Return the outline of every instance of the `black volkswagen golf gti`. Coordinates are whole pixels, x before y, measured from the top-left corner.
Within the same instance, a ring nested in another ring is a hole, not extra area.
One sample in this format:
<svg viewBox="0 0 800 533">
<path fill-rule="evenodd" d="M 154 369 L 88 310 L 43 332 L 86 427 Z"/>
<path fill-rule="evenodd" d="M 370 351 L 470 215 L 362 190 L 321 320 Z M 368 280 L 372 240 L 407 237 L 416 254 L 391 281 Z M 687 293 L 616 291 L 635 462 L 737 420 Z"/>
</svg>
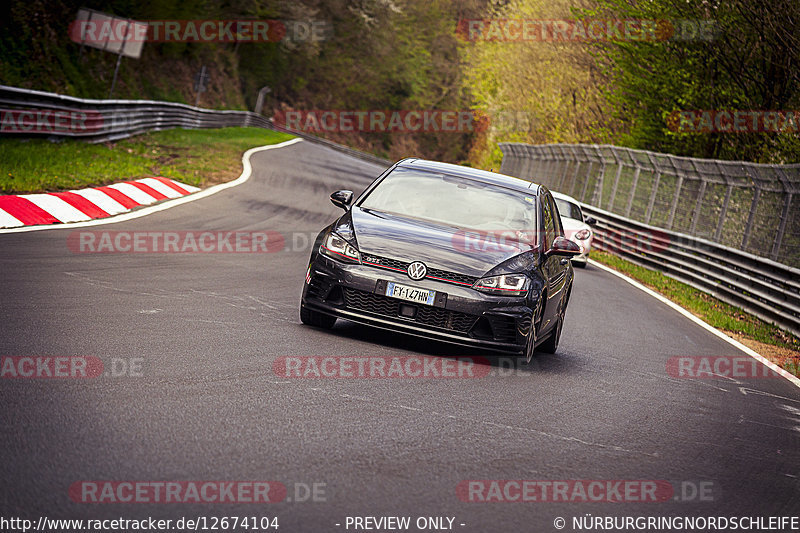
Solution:
<svg viewBox="0 0 800 533">
<path fill-rule="evenodd" d="M 509 176 L 445 163 L 406 158 L 390 167 L 369 186 L 354 203 L 352 191 L 341 190 L 331 194 L 331 201 L 346 212 L 317 236 L 306 275 L 300 310 L 302 323 L 330 329 L 338 317 L 394 331 L 502 351 L 522 352 L 530 362 L 534 349 L 553 354 L 557 349 L 574 276 L 569 256 L 580 253 L 579 247 L 564 237 L 560 217 L 550 192 L 543 186 Z"/>
</svg>

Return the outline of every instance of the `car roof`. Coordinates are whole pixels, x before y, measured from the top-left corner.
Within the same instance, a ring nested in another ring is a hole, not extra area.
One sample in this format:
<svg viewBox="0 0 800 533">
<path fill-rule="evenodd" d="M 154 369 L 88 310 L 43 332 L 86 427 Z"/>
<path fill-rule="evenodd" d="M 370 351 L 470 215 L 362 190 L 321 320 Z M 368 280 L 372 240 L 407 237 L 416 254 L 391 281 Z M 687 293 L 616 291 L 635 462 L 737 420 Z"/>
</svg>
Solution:
<svg viewBox="0 0 800 533">
<path fill-rule="evenodd" d="M 412 158 L 402 160 L 397 163 L 397 167 L 417 169 L 447 174 L 449 175 L 471 179 L 485 183 L 492 184 L 527 192 L 538 195 L 541 185 L 519 178 L 498 173 L 453 164 Z"/>
<path fill-rule="evenodd" d="M 554 191 L 550 191 L 553 197 L 557 199 L 560 199 L 572 202 L 579 205 L 580 207 L 580 202 L 576 200 L 576 199 L 568 195 Z"/>
</svg>

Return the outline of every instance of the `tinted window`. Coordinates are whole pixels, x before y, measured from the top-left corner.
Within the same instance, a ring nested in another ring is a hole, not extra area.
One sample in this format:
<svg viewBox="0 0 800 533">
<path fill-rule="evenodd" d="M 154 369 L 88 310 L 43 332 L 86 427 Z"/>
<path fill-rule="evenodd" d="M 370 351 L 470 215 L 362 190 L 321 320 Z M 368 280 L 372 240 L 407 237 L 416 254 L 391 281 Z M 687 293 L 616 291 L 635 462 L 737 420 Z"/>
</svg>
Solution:
<svg viewBox="0 0 800 533">
<path fill-rule="evenodd" d="M 553 212 L 552 203 L 545 198 L 543 198 L 542 207 L 545 236 L 546 241 L 544 249 L 546 250 L 550 248 L 552 244 L 556 234 L 554 218 L 553 217 Z"/>
<path fill-rule="evenodd" d="M 560 213 L 556 206 L 554 202 L 554 198 L 552 196 L 548 196 L 552 211 L 554 214 L 553 218 L 554 220 L 555 231 L 555 235 L 564 236 L 563 228 L 560 217 Z"/>
<path fill-rule="evenodd" d="M 452 226 L 475 229 L 528 231 L 535 228 L 536 196 L 530 194 L 469 179 L 413 169 L 397 168 L 377 185 L 359 204 L 361 208 L 428 220 Z"/>
</svg>

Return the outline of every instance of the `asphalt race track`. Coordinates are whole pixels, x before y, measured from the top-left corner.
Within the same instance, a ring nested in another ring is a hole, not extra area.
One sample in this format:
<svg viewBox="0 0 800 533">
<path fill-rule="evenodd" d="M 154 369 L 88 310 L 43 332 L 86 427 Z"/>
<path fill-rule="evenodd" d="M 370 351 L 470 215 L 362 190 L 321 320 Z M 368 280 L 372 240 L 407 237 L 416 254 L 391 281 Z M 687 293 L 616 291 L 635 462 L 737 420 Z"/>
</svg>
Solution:
<svg viewBox="0 0 800 533">
<path fill-rule="evenodd" d="M 0 235 L 0 356 L 95 356 L 104 362 L 105 375 L 92 379 L 0 379 L 2 516 L 65 518 L 278 516 L 281 531 L 346 531 L 347 517 L 400 516 L 420 517 L 454 517 L 454 531 L 555 531 L 554 519 L 564 517 L 571 532 L 573 516 L 795 516 L 800 514 L 800 389 L 783 378 L 690 379 L 673 377 L 666 369 L 671 358 L 689 356 L 744 356 L 738 350 L 621 279 L 594 267 L 579 269 L 558 354 L 539 354 L 529 366 L 512 358 L 496 359 L 485 377 L 466 379 L 286 379 L 273 373 L 273 363 L 282 356 L 486 356 L 484 352 L 384 332 L 340 321 L 331 332 L 300 325 L 298 307 L 312 236 L 340 212 L 327 198 L 336 189 L 362 190 L 382 168 L 305 141 L 252 155 L 253 174 L 248 182 L 215 195 L 134 220 L 88 228 L 92 231 L 274 231 L 284 235 L 286 246 L 272 253 L 78 253 L 67 244 L 72 228 Z M 287 498 L 277 503 L 82 503 L 70 498 L 70 485 L 87 480 L 128 481 L 271 480 L 287 486 Z M 667 501 L 550 501 L 498 502 L 462 501 L 456 487 L 469 480 L 663 480 L 674 488 Z M 306 488 L 316 485 L 316 497 L 308 497 Z"/>
</svg>

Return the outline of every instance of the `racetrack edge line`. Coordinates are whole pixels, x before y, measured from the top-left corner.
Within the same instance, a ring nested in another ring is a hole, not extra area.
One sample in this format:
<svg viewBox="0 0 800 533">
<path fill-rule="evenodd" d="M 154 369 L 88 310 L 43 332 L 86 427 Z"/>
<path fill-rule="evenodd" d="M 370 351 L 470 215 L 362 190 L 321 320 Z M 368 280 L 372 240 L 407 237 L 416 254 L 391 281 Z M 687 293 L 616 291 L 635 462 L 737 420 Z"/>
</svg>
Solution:
<svg viewBox="0 0 800 533">
<path fill-rule="evenodd" d="M 620 278 L 675 310 L 688 319 L 760 362 L 786 379 L 796 386 L 800 388 L 800 379 L 767 359 L 754 350 L 744 345 L 701 319 L 697 317 L 687 310 L 664 296 L 640 283 L 632 278 L 594 260 L 589 259 L 590 264 L 608 272 Z"/>
<path fill-rule="evenodd" d="M 206 197 L 226 189 L 240 185 L 248 181 L 252 172 L 252 167 L 250 163 L 250 156 L 255 153 L 271 149 L 285 147 L 304 140 L 298 137 L 281 143 L 261 146 L 249 149 L 242 155 L 243 170 L 239 177 L 232 181 L 215 185 L 195 193 L 166 201 L 155 205 L 109 217 L 82 222 L 17 227 L 0 229 L 0 234 L 7 233 L 13 233 L 86 227 L 107 224 L 111 224 L 141 217 Z"/>
</svg>

